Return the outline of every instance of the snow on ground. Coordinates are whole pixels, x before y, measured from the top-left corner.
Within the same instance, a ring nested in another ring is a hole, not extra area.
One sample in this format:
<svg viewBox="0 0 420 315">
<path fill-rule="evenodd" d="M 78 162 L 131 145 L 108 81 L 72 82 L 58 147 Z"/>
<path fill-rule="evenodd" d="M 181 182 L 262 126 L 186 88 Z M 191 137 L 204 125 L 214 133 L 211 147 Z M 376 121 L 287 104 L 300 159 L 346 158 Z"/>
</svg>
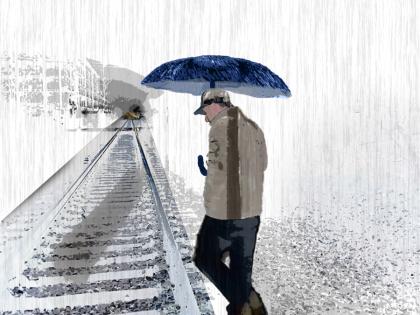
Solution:
<svg viewBox="0 0 420 315">
<path fill-rule="evenodd" d="M 0 118 L 1 122 L 0 145 L 2 152 L 0 156 L 0 192 L 0 219 L 4 218 L 74 156 L 99 134 L 102 128 L 106 127 L 118 118 L 114 113 L 106 114 L 102 112 L 83 116 L 69 115 L 68 111 L 59 117 L 60 113 L 54 112 L 50 115 L 44 114 L 33 118 L 20 103 L 5 102 L 0 95 Z"/>
<path fill-rule="evenodd" d="M 279 218 L 262 218 L 254 258 L 253 277 L 254 285 L 261 294 L 270 314 L 420 314 L 420 250 L 418 246 L 419 228 L 413 215 L 406 207 L 406 197 L 394 191 L 387 191 L 387 199 L 394 202 L 382 204 L 378 203 L 378 211 L 370 214 L 366 211 L 368 199 L 364 196 L 354 197 L 347 205 L 343 205 L 341 214 L 331 214 L 316 207 L 297 207 L 286 216 Z M 187 188 L 183 179 L 171 172 L 169 178 L 172 190 L 193 245 L 204 213 L 202 196 Z M 214 286 L 207 284 L 216 314 L 224 314 L 226 301 L 217 291 Z M 383 196 L 384 192 L 379 192 L 373 198 L 384 200 Z"/>
</svg>

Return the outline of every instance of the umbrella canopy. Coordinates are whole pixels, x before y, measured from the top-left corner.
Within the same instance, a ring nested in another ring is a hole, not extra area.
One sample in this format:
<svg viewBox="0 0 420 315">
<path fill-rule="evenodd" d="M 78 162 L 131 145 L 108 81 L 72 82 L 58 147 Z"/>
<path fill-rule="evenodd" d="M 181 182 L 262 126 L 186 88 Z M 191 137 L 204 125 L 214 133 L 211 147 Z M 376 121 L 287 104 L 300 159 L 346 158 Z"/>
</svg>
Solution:
<svg viewBox="0 0 420 315">
<path fill-rule="evenodd" d="M 155 69 L 143 79 L 142 84 L 152 88 L 169 90 L 182 93 L 189 93 L 195 95 L 200 95 L 206 90 L 210 88 L 220 88 L 237 93 L 244 94 L 256 97 L 287 97 L 291 96 L 290 90 L 281 78 L 265 66 L 261 64 L 244 59 L 226 56 L 212 55 L 201 56 L 179 59 L 165 63 Z"/>
</svg>

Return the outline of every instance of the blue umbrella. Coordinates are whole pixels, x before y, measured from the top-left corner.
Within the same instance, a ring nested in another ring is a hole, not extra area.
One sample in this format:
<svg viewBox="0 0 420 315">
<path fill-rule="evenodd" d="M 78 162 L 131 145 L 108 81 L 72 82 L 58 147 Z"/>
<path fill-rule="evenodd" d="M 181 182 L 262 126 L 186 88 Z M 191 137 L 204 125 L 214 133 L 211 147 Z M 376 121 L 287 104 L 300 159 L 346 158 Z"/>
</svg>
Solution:
<svg viewBox="0 0 420 315">
<path fill-rule="evenodd" d="M 220 88 L 237 93 L 244 94 L 256 97 L 287 97 L 291 96 L 291 92 L 283 80 L 264 65 L 244 59 L 226 56 L 210 55 L 201 56 L 179 59 L 165 63 L 155 69 L 141 81 L 142 84 L 152 88 L 169 90 L 182 93 L 189 93 L 195 95 L 200 95 L 206 90 L 210 88 Z"/>
</svg>

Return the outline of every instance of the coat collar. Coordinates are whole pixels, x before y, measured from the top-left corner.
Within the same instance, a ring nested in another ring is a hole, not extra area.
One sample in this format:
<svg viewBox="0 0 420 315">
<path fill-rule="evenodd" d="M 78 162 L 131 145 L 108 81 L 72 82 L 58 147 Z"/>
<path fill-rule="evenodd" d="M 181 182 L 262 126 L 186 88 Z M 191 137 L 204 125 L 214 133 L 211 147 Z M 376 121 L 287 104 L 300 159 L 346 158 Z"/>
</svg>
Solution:
<svg viewBox="0 0 420 315">
<path fill-rule="evenodd" d="M 216 115 L 213 118 L 210 122 L 210 125 L 213 126 L 217 120 L 218 120 L 222 117 L 226 116 L 229 113 L 227 112 L 233 110 L 237 110 L 239 109 L 235 106 L 231 107 L 227 107 L 222 110 Z"/>
</svg>

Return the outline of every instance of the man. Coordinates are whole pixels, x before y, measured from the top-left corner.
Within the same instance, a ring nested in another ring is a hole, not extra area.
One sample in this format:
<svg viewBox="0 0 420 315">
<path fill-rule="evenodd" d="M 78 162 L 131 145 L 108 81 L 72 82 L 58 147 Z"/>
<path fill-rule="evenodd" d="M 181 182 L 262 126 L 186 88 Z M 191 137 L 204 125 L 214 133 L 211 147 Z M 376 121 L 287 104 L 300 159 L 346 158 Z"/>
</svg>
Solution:
<svg viewBox="0 0 420 315">
<path fill-rule="evenodd" d="M 205 121 L 210 123 L 211 127 L 209 134 L 209 151 L 207 155 L 207 162 L 208 170 L 205 169 L 202 156 L 198 158 L 200 170 L 206 177 L 203 197 L 206 214 L 198 234 L 193 260 L 198 269 L 207 276 L 230 302 L 227 308 L 228 314 L 267 314 L 266 310 L 258 293 L 253 289 L 251 280 L 254 250 L 260 222 L 260 215 L 262 211 L 262 199 L 264 172 L 267 166 L 267 155 L 264 134 L 257 124 L 245 116 L 239 107 L 231 105 L 229 94 L 221 89 L 209 89 L 202 94 L 200 107 L 193 114 L 205 114 Z M 230 260 L 229 267 L 221 260 L 227 253 Z"/>
</svg>

